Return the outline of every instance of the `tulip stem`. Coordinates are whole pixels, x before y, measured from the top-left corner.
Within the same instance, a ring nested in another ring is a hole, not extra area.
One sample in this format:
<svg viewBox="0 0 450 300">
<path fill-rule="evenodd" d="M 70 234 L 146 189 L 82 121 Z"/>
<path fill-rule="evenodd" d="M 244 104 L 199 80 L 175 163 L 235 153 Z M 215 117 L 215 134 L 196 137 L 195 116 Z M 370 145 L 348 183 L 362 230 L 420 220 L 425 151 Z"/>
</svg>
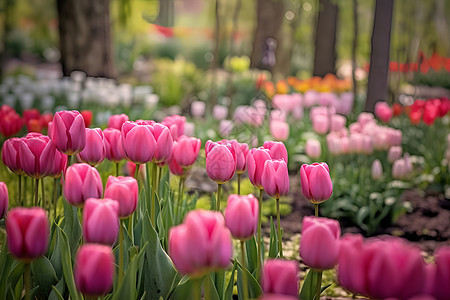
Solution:
<svg viewBox="0 0 450 300">
<path fill-rule="evenodd" d="M 319 215 L 319 204 L 315 204 L 315 217 L 318 217 Z"/>
<path fill-rule="evenodd" d="M 240 189 L 241 179 L 241 175 L 242 174 L 238 173 L 238 191 L 237 192 L 239 196 L 241 194 L 240 190 L 242 189 Z"/>
<path fill-rule="evenodd" d="M 245 243 L 242 239 L 240 242 L 241 248 L 241 263 L 242 267 L 243 285 L 243 299 L 246 300 L 248 299 L 248 290 L 247 275 L 245 271 L 246 269 L 246 262 Z"/>
<path fill-rule="evenodd" d="M 194 300 L 201 299 L 201 290 L 203 278 L 201 277 L 199 278 L 191 278 L 192 282 L 192 299 Z M 205 276 L 209 276 L 208 274 Z"/>
<path fill-rule="evenodd" d="M 159 190 L 160 188 L 162 173 L 163 170 L 161 169 L 163 168 L 158 166 L 158 172 L 157 187 L 158 194 L 160 192 Z"/>
<path fill-rule="evenodd" d="M 22 175 L 18 175 L 18 197 L 17 206 L 21 206 L 22 205 L 21 200 L 21 183 Z"/>
<path fill-rule="evenodd" d="M 117 161 L 115 164 L 116 169 L 115 167 L 116 175 L 117 178 L 119 175 L 119 164 Z"/>
<path fill-rule="evenodd" d="M 140 164 L 135 164 L 136 167 L 134 177 L 136 180 L 137 181 L 139 182 L 138 173 L 139 175 Z"/>
<path fill-rule="evenodd" d="M 39 183 L 39 179 L 36 179 L 35 184 L 35 192 L 34 196 L 35 200 L 34 202 L 34 206 L 38 206 L 38 197 Z"/>
<path fill-rule="evenodd" d="M 276 202 L 277 218 L 278 239 L 278 246 L 279 250 L 280 258 L 283 258 L 282 240 L 282 234 L 281 230 L 280 217 L 279 198 L 276 198 Z"/>
<path fill-rule="evenodd" d="M 67 160 L 67 168 L 70 167 L 71 163 L 71 161 L 72 155 L 68 155 Z"/>
<path fill-rule="evenodd" d="M 31 289 L 31 270 L 30 263 L 25 263 L 25 268 L 23 276 L 24 276 L 23 279 L 25 287 L 25 298 L 26 300 L 30 300 L 31 298 L 31 294 L 30 296 L 29 292 Z"/>
<path fill-rule="evenodd" d="M 156 231 L 156 198 L 156 179 L 157 173 L 156 175 L 157 170 L 156 167 L 157 167 L 155 163 L 152 163 L 152 182 L 151 201 L 151 220 L 152 224 Z"/>
<path fill-rule="evenodd" d="M 118 285 L 119 287 L 121 283 L 123 278 L 123 274 L 124 270 L 123 271 L 124 265 L 124 244 L 123 246 L 124 240 L 124 227 L 123 220 L 120 220 L 119 237 L 119 260 L 118 281 Z"/>
<path fill-rule="evenodd" d="M 47 203 L 45 197 L 45 191 L 44 182 L 44 178 L 42 178 L 41 183 L 41 190 L 42 204 L 42 208 L 43 206 L 44 210 L 48 210 L 47 205 Z"/>
<path fill-rule="evenodd" d="M 320 299 L 321 289 L 322 275 L 322 271 L 318 271 L 320 272 L 317 272 L 316 291 L 316 295 L 315 300 L 319 300 Z"/>
<path fill-rule="evenodd" d="M 27 180 L 27 176 L 25 176 L 24 179 L 24 195 L 22 203 L 25 208 L 27 205 L 27 185 L 26 187 Z"/>
<path fill-rule="evenodd" d="M 178 224 L 178 215 L 179 207 L 181 204 L 183 192 L 184 180 L 185 180 L 183 176 L 179 176 L 179 182 L 178 197 L 177 202 L 175 206 L 175 223 Z"/>
<path fill-rule="evenodd" d="M 259 270 L 259 274 L 261 273 L 261 269 L 262 263 L 261 258 L 262 260 L 261 245 L 261 239 L 262 241 L 261 233 L 261 229 L 262 209 L 262 201 L 263 197 L 264 189 L 260 189 L 260 191 L 258 203 L 258 223 L 257 234 L 258 238 L 257 245 L 257 269 Z M 260 276 L 258 276 L 259 280 Z"/>
<path fill-rule="evenodd" d="M 218 188 L 216 196 L 216 211 L 220 211 L 220 201 L 222 186 L 222 184 L 218 184 Z"/>
<path fill-rule="evenodd" d="M 55 178 L 54 177 L 53 194 L 53 200 L 54 208 L 53 206 L 54 212 L 54 220 L 56 220 L 57 210 L 57 199 L 58 201 L 57 194 L 57 186 L 58 182 L 56 181 L 59 179 Z"/>
</svg>

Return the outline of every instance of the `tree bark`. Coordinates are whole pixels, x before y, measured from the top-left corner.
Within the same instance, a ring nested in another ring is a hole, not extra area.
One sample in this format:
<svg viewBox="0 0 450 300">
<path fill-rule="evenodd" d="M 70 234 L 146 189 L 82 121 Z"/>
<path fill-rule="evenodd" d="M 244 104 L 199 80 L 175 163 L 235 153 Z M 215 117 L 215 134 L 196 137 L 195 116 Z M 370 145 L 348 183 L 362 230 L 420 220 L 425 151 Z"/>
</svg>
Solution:
<svg viewBox="0 0 450 300">
<path fill-rule="evenodd" d="M 61 59 L 63 73 L 66 77 L 73 71 L 78 70 L 83 71 L 90 76 L 98 76 L 111 78 L 115 76 L 112 54 L 110 26 L 110 0 L 57 0 Z"/>
<path fill-rule="evenodd" d="M 159 12 L 158 19 L 159 25 L 161 25 L 167 27 L 172 27 L 174 24 L 174 0 L 159 0 Z"/>
<path fill-rule="evenodd" d="M 266 43 L 271 37 L 275 43 L 275 49 L 269 49 L 269 51 L 276 51 L 276 45 L 278 42 L 278 36 L 282 24 L 284 9 L 283 0 L 257 0 L 257 24 L 255 29 L 252 52 L 251 55 L 251 67 L 254 68 L 266 69 L 272 71 L 274 64 L 267 64 L 263 62 L 263 57 L 267 54 Z"/>
<path fill-rule="evenodd" d="M 315 50 L 313 76 L 323 76 L 329 73 L 336 73 L 335 67 L 336 59 L 336 50 L 335 50 L 337 26 L 338 12 L 338 7 L 334 0 L 319 0 L 319 11 L 317 20 L 317 24 L 315 36 Z"/>
<path fill-rule="evenodd" d="M 353 89 L 353 93 L 356 100 L 357 92 L 357 85 L 355 71 L 356 73 L 357 63 L 357 57 L 356 59 L 357 54 L 358 34 L 358 4 L 357 0 L 353 0 L 353 19 L 354 29 L 353 33 L 352 50 L 352 73 Z"/>
<path fill-rule="evenodd" d="M 391 28 L 393 8 L 393 0 L 376 0 L 374 22 L 371 43 L 371 55 L 368 82 L 367 97 L 365 105 L 365 111 L 373 112 L 376 102 L 380 100 L 386 100 L 388 95 L 388 76 L 389 64 L 390 44 Z"/>
</svg>

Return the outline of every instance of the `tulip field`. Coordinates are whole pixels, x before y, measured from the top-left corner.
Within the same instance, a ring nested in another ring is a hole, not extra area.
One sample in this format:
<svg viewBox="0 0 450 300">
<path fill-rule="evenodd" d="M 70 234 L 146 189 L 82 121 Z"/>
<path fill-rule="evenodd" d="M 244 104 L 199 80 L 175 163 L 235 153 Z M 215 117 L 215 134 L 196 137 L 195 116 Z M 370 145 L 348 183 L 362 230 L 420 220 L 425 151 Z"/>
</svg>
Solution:
<svg viewBox="0 0 450 300">
<path fill-rule="evenodd" d="M 374 113 L 362 112 L 348 82 L 329 77 L 301 81 L 293 77 L 275 84 L 258 76 L 259 96 L 247 104 L 234 107 L 219 103 L 208 111 L 206 102 L 197 99 L 175 114 L 159 102 L 151 88 L 116 84 L 101 78 L 84 78 L 84 93 L 72 93 L 80 83 L 75 77 L 66 79 L 10 77 L 1 84 L 0 132 L 1 144 L 0 189 L 0 299 L 316 299 L 334 297 L 382 299 L 450 299 L 450 98 L 413 99 L 392 105 L 382 101 L 377 102 Z"/>
</svg>

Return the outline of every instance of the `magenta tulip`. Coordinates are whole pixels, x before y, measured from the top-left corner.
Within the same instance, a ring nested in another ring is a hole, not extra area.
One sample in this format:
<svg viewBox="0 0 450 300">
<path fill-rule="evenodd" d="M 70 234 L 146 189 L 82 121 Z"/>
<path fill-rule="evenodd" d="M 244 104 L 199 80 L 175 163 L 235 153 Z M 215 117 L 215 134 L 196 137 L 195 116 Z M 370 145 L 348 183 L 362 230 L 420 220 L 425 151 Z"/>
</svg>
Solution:
<svg viewBox="0 0 450 300">
<path fill-rule="evenodd" d="M 76 155 L 80 160 L 93 166 L 94 166 L 100 163 L 105 159 L 106 153 L 104 138 L 104 135 L 101 129 L 99 128 L 92 129 L 86 128 L 86 143 L 85 147 L 81 152 Z"/>
<path fill-rule="evenodd" d="M 55 157 L 54 155 L 53 165 L 50 171 L 49 172 L 48 176 L 55 178 L 59 178 L 64 171 L 66 170 L 68 158 L 67 155 L 64 154 L 58 151 L 55 151 Z"/>
<path fill-rule="evenodd" d="M 264 165 L 264 168 L 262 176 L 262 185 L 264 189 L 268 195 L 275 198 L 279 198 L 285 195 L 289 192 L 289 177 L 288 170 L 286 162 L 282 159 L 278 160 L 267 160 Z"/>
<path fill-rule="evenodd" d="M 160 163 L 164 161 L 172 156 L 173 146 L 173 139 L 170 131 L 168 127 L 159 123 L 155 123 L 154 125 L 150 127 L 152 131 L 156 143 L 156 147 L 152 161 L 154 163 Z"/>
<path fill-rule="evenodd" d="M 63 153 L 68 155 L 72 155 L 76 154 L 80 152 L 84 149 L 86 142 L 86 136 L 85 125 L 83 117 L 78 111 L 59 111 L 61 112 L 56 112 L 52 122 L 51 129 L 51 135 L 50 137 L 55 144 L 57 149 Z"/>
<path fill-rule="evenodd" d="M 229 229 L 234 238 L 242 240 L 247 240 L 253 237 L 257 229 L 258 221 L 258 200 L 252 194 L 239 196 L 241 195 L 231 194 L 228 198 L 227 202 L 227 206 L 225 211 L 225 215 L 226 225 Z"/>
<path fill-rule="evenodd" d="M 268 149 L 270 153 L 271 158 L 274 159 L 283 159 L 287 164 L 288 162 L 288 155 L 286 147 L 283 142 L 268 141 L 264 141 L 263 148 Z"/>
<path fill-rule="evenodd" d="M 76 256 L 74 268 L 74 277 L 77 289 L 82 293 L 88 296 L 92 296 L 92 297 L 106 294 L 112 289 L 115 269 L 115 260 L 111 248 L 107 246 L 95 244 L 85 244 L 80 247 Z"/>
<path fill-rule="evenodd" d="M 123 123 L 124 123 L 127 121 L 129 121 L 129 117 L 125 114 L 117 114 L 115 115 L 111 115 L 108 120 L 107 127 L 116 129 L 120 131 L 122 127 Z"/>
<path fill-rule="evenodd" d="M 19 152 L 20 144 L 23 143 L 23 139 L 19 138 L 10 138 L 4 142 L 2 149 L 2 155 L 1 153 L 3 163 L 14 173 L 20 175 L 24 173 L 22 168 L 21 166 Z"/>
<path fill-rule="evenodd" d="M 329 172 L 328 164 L 324 163 L 314 163 L 310 165 L 303 164 L 300 169 L 301 184 L 302 192 L 306 199 L 310 201 L 315 204 L 318 204 L 327 200 L 330 198 L 333 191 L 333 188 Z"/>
<path fill-rule="evenodd" d="M 200 139 L 192 137 L 188 137 L 182 134 L 176 142 L 174 142 L 172 159 L 175 159 L 178 165 L 185 168 L 191 167 L 195 162 L 198 156 L 201 145 Z"/>
<path fill-rule="evenodd" d="M 364 243 L 361 235 L 346 234 L 340 241 L 340 249 L 338 263 L 338 276 L 339 284 L 348 290 L 354 293 L 363 294 L 365 293 L 365 269 L 363 263 L 363 255 Z"/>
<path fill-rule="evenodd" d="M 126 158 L 125 152 L 121 138 L 121 134 L 120 130 L 113 128 L 107 128 L 103 130 L 104 138 L 105 150 L 106 158 L 112 162 L 117 163 Z"/>
<path fill-rule="evenodd" d="M 46 213 L 44 209 L 36 207 L 28 208 L 17 207 L 10 210 L 6 220 L 7 241 L 10 253 L 18 258 L 28 262 L 45 254 L 47 250 L 49 237 L 49 225 Z"/>
<path fill-rule="evenodd" d="M 205 146 L 206 158 L 206 170 L 209 177 L 218 184 L 222 184 L 230 180 L 233 176 L 236 170 L 236 157 L 234 148 L 230 143 L 226 144 L 227 145 L 216 143 L 208 140 Z"/>
<path fill-rule="evenodd" d="M 132 177 L 123 177 L 121 176 L 117 177 L 109 176 L 106 184 L 104 197 L 112 199 L 118 201 L 119 205 L 119 218 L 126 218 L 130 216 L 135 210 L 137 205 L 138 197 L 138 184 L 136 180 Z"/>
<path fill-rule="evenodd" d="M 230 231 L 225 226 L 224 218 L 220 212 L 216 212 L 201 210 L 196 210 L 188 213 L 185 218 L 183 224 L 171 228 L 169 232 L 169 254 L 174 264 L 180 273 L 194 275 L 201 275 L 213 270 L 226 268 L 230 263 L 233 248 Z"/>
<path fill-rule="evenodd" d="M 377 102 L 375 106 L 375 114 L 381 121 L 385 122 L 389 122 L 393 115 L 393 114 L 392 110 L 386 102 L 382 101 L 378 102 Z"/>
<path fill-rule="evenodd" d="M 152 160 L 156 149 L 156 141 L 152 132 L 151 125 L 145 125 L 144 123 L 132 122 L 127 121 L 123 124 L 121 132 L 122 132 L 122 141 L 126 156 L 132 162 L 140 164 L 144 164 Z"/>
<path fill-rule="evenodd" d="M 237 143 L 236 147 L 235 148 L 237 165 L 236 166 L 236 171 L 239 175 L 240 174 L 244 173 L 247 169 L 247 155 L 249 151 L 249 148 L 248 144 L 244 143 Z"/>
<path fill-rule="evenodd" d="M 448 283 L 450 282 L 450 247 L 446 246 L 447 247 L 442 247 L 437 250 L 435 254 L 435 261 L 436 265 L 434 277 L 434 282 L 432 285 L 432 293 L 435 298 L 441 300 L 448 299 L 450 292 L 450 287 Z"/>
<path fill-rule="evenodd" d="M 305 147 L 305 152 L 308 157 L 312 158 L 316 158 L 320 157 L 321 153 L 321 145 L 319 141 L 317 140 L 311 140 L 311 139 L 307 141 Z"/>
<path fill-rule="evenodd" d="M 335 220 L 325 218 L 311 217 L 304 217 L 302 225 L 302 236 L 300 244 L 300 254 L 305 264 L 314 269 L 324 270 L 333 268 L 337 264 L 339 255 L 339 243 L 340 231 L 341 233 L 339 222 Z"/>
<path fill-rule="evenodd" d="M 278 259 L 268 259 L 264 265 L 262 277 L 262 288 L 265 294 L 270 294 L 298 296 L 298 275 L 299 271 L 297 262 Z"/>
<path fill-rule="evenodd" d="M 38 133 L 30 133 L 23 139 L 23 143 L 20 143 L 19 152 L 19 158 L 21 167 L 27 175 L 36 179 L 40 179 L 50 174 L 53 168 L 53 161 L 57 151 L 55 145 L 48 136 L 44 136 Z"/>
<path fill-rule="evenodd" d="M 63 191 L 65 199 L 72 205 L 79 207 L 83 207 L 85 201 L 89 198 L 101 198 L 102 194 L 102 183 L 100 175 L 98 171 L 93 167 L 87 164 L 83 163 L 74 164 L 67 168 L 65 175 L 65 179 Z"/>
<path fill-rule="evenodd" d="M 8 190 L 6 185 L 4 182 L 0 182 L 0 219 L 4 218 L 8 210 L 9 200 Z"/>
<path fill-rule="evenodd" d="M 254 148 L 249 151 L 247 157 L 248 174 L 250 180 L 253 185 L 260 189 L 263 189 L 262 181 L 262 177 L 264 169 L 264 165 L 266 161 L 271 159 L 271 155 L 269 150 L 262 147 Z"/>
<path fill-rule="evenodd" d="M 90 198 L 85 201 L 83 212 L 83 236 L 85 241 L 89 243 L 97 243 L 112 246 L 116 240 L 119 230 L 119 205 L 118 201 L 109 198 L 99 199 Z"/>
</svg>

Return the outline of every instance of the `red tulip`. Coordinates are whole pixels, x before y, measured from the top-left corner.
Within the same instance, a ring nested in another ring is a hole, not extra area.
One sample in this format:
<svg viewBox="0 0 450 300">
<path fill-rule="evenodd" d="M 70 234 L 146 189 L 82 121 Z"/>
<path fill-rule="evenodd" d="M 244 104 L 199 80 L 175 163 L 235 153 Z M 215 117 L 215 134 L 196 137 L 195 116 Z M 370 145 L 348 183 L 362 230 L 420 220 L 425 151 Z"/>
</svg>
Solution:
<svg viewBox="0 0 450 300">
<path fill-rule="evenodd" d="M 74 164 L 67 168 L 65 175 L 65 179 L 63 191 L 65 199 L 72 205 L 79 207 L 83 206 L 85 201 L 89 198 L 101 198 L 103 189 L 102 184 L 101 178 L 99 172 L 93 167 L 87 164 L 83 163 Z"/>
<path fill-rule="evenodd" d="M 35 207 L 31 208 L 26 208 L 18 207 L 10 210 L 8 214 L 6 222 L 7 242 L 11 254 L 18 258 L 26 261 L 30 261 L 45 254 L 47 250 L 49 237 L 49 225 L 46 213 L 44 209 Z"/>
<path fill-rule="evenodd" d="M 55 113 L 51 128 L 49 128 L 50 137 L 55 144 L 57 149 L 63 153 L 70 155 L 74 155 L 80 152 L 84 149 L 86 142 L 86 136 L 85 125 L 84 120 L 81 114 L 77 111 L 62 111 Z"/>
<path fill-rule="evenodd" d="M 22 168 L 21 166 L 19 152 L 20 144 L 25 142 L 20 138 L 10 138 L 4 142 L 2 150 L 2 160 L 5 165 L 14 173 L 21 175 L 24 173 Z"/>
<path fill-rule="evenodd" d="M 328 164 L 324 163 L 314 163 L 310 165 L 304 164 L 300 167 L 301 184 L 302 192 L 305 197 L 314 204 L 318 204 L 327 200 L 330 198 L 333 191 L 333 188 L 329 172 Z"/>
<path fill-rule="evenodd" d="M 151 125 L 140 124 L 136 122 L 132 122 L 126 121 L 122 126 L 122 141 L 126 156 L 131 161 L 135 163 L 144 164 L 152 160 L 156 149 L 156 142 L 152 130 Z"/>
<path fill-rule="evenodd" d="M 10 107 L 6 105 L 3 105 L 0 110 L 0 134 L 1 134 L 5 137 L 10 137 L 16 134 L 20 131 L 24 124 L 24 120 Z"/>
<path fill-rule="evenodd" d="M 39 179 L 49 175 L 53 168 L 53 163 L 56 153 L 56 148 L 54 144 L 48 136 L 44 136 L 40 134 L 29 134 L 23 139 L 23 143 L 20 143 L 19 152 L 19 156 L 21 167 L 28 176 Z"/>
<path fill-rule="evenodd" d="M 116 115 L 111 115 L 109 119 L 107 125 L 108 128 L 112 128 L 116 129 L 120 131 L 122 127 L 123 123 L 130 120 L 126 114 L 118 114 Z"/>
<path fill-rule="evenodd" d="M 77 154 L 77 158 L 84 162 L 94 166 L 100 163 L 105 159 L 106 153 L 106 149 L 104 139 L 104 135 L 101 129 L 99 128 L 92 129 L 86 128 L 86 146 L 81 152 Z"/>
<path fill-rule="evenodd" d="M 118 201 L 109 198 L 103 199 L 98 199 L 90 198 L 86 200 L 83 211 L 83 236 L 85 241 L 89 243 L 97 243 L 112 246 L 116 240 L 119 230 L 119 205 Z"/>
<path fill-rule="evenodd" d="M 200 139 L 192 137 L 188 137 L 183 135 L 178 138 L 178 140 L 174 142 L 172 159 L 175 159 L 176 163 L 180 166 L 186 168 L 192 166 L 196 160 L 198 156 L 201 145 Z"/>
<path fill-rule="evenodd" d="M 8 210 L 9 200 L 8 190 L 6 185 L 4 182 L 0 182 L 0 219 L 4 218 Z"/>
<path fill-rule="evenodd" d="M 135 210 L 137 205 L 138 197 L 138 184 L 136 180 L 132 177 L 123 177 L 121 176 L 117 177 L 109 176 L 106 184 L 104 197 L 113 199 L 119 202 L 119 218 L 125 218 L 131 215 Z"/>
<path fill-rule="evenodd" d="M 403 110 L 403 106 L 397 103 L 394 103 L 392 107 L 393 115 L 394 116 L 398 116 L 402 114 Z"/>
<path fill-rule="evenodd" d="M 236 168 L 236 157 L 234 149 L 230 143 L 226 144 L 227 145 L 216 143 L 208 140 L 205 146 L 206 160 L 206 170 L 209 177 L 214 181 L 221 184 L 230 180 L 233 176 L 235 172 Z"/>
<path fill-rule="evenodd" d="M 279 198 L 285 195 L 289 192 L 289 177 L 288 170 L 286 162 L 282 159 L 278 160 L 267 160 L 264 165 L 264 168 L 262 176 L 262 184 L 264 189 L 268 195 L 275 198 Z"/>
<path fill-rule="evenodd" d="M 297 262 L 278 259 L 268 259 L 264 265 L 262 277 L 262 288 L 265 294 L 289 295 L 297 297 L 298 293 L 298 274 L 299 272 Z"/>
<path fill-rule="evenodd" d="M 242 240 L 247 240 L 253 237 L 257 229 L 258 221 L 258 201 L 252 194 L 240 196 L 241 195 L 231 194 L 228 198 L 227 202 L 227 206 L 225 211 L 225 215 L 226 225 L 229 229 L 234 238 Z"/>
<path fill-rule="evenodd" d="M 104 138 L 105 150 L 106 158 L 112 162 L 117 163 L 126 158 L 124 149 L 121 138 L 121 131 L 114 128 L 107 128 L 103 130 Z"/>
<path fill-rule="evenodd" d="M 80 247 L 76 256 L 74 270 L 74 277 L 77 289 L 84 294 L 92 297 L 106 294 L 112 289 L 115 270 L 115 260 L 111 248 L 107 246 L 95 244 L 85 244 Z"/>
<path fill-rule="evenodd" d="M 92 111 L 86 110 L 84 110 L 80 112 L 84 120 L 85 126 L 87 128 L 89 128 L 92 122 L 92 118 L 93 116 Z"/>
<path fill-rule="evenodd" d="M 247 157 L 248 174 L 250 180 L 253 185 L 260 189 L 263 189 L 262 181 L 262 177 L 264 169 L 264 165 L 266 161 L 271 159 L 271 155 L 269 150 L 262 147 L 254 148 L 249 151 Z"/>
</svg>

